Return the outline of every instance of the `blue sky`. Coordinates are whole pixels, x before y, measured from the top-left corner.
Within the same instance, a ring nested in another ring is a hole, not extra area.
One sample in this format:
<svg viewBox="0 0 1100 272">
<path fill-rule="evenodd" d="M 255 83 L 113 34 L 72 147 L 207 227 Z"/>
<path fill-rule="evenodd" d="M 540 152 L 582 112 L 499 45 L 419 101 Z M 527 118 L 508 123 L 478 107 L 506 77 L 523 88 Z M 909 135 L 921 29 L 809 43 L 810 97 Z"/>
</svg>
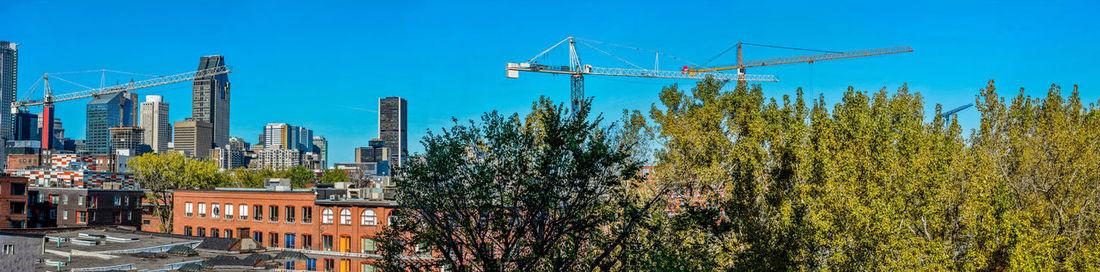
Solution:
<svg viewBox="0 0 1100 272">
<path fill-rule="evenodd" d="M 307 127 L 330 140 L 330 162 L 352 161 L 354 148 L 377 136 L 377 98 L 396 95 L 408 99 L 410 141 L 450 124 L 451 116 L 463 120 L 476 118 L 485 111 L 525 112 L 541 94 L 563 102 L 568 101 L 568 77 L 525 73 L 518 79 L 505 78 L 504 63 L 525 61 L 568 35 L 656 50 L 698 63 L 739 41 L 839 51 L 910 45 L 915 53 L 752 69 L 750 73 L 777 75 L 781 82 L 763 84 L 766 96 L 790 94 L 801 85 L 812 98 L 821 92 L 832 105 L 849 85 L 861 90 L 895 89 L 903 83 L 924 94 L 929 110 L 938 102 L 948 108 L 972 102 L 976 93 L 990 79 L 996 79 L 1002 95 L 1013 97 L 1022 86 L 1029 95 L 1044 95 L 1051 82 L 1068 87 L 1079 83 L 1084 101 L 1096 102 L 1100 73 L 1095 66 L 1100 57 L 1100 23 L 1094 17 L 1100 5 L 1092 2 L 1036 2 L 815 1 L 776 3 L 769 1 L 654 1 L 545 1 L 437 2 L 409 1 L 313 3 L 321 1 L 282 2 L 274 1 L 139 1 L 104 4 L 84 1 L 4 1 L 0 6 L 0 39 L 21 43 L 19 74 L 20 99 L 43 73 L 101 69 L 164 75 L 194 70 L 201 55 L 222 54 L 233 67 L 231 133 L 254 143 L 264 124 L 279 121 Z M 690 86 L 693 81 L 598 77 L 587 77 L 587 95 L 595 96 L 594 109 L 616 119 L 623 109 L 648 110 L 661 87 L 675 83 Z M 138 94 L 162 94 L 171 105 L 170 118 L 175 122 L 190 115 L 190 83 L 140 90 Z M 84 138 L 84 100 L 58 104 L 57 111 L 70 138 Z M 653 65 L 652 56 L 621 48 L 600 47 L 646 68 Z M 582 60 L 597 66 L 621 67 L 625 65 L 582 46 Z M 797 55 L 803 52 L 745 48 L 746 60 Z M 84 85 L 98 85 L 99 75 L 64 75 Z M 959 120 L 970 127 L 978 118 L 975 110 L 963 111 Z M 662 69 L 679 69 L 683 63 L 661 58 Z M 57 93 L 76 89 L 74 85 L 52 82 Z M 566 54 L 553 54 L 546 62 L 568 63 Z M 418 141 L 408 144 L 412 152 L 423 151 Z M 108 81 L 127 81 L 129 76 L 110 76 Z M 713 63 L 734 63 L 732 54 Z"/>
</svg>

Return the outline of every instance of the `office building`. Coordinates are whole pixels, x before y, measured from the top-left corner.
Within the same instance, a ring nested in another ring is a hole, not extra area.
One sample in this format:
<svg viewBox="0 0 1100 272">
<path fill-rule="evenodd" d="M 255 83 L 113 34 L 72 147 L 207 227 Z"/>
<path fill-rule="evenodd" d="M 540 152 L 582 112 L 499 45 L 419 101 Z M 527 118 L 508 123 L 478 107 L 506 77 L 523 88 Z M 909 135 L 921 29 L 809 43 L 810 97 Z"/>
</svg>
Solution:
<svg viewBox="0 0 1100 272">
<path fill-rule="evenodd" d="M 109 129 L 110 135 L 110 143 L 111 155 L 124 156 L 130 156 L 135 157 L 147 152 L 151 151 L 148 146 L 142 143 L 144 129 L 140 127 L 127 126 L 125 127 L 113 127 Z"/>
<path fill-rule="evenodd" d="M 389 149 L 386 148 L 386 142 L 376 138 L 368 142 L 369 147 L 360 147 L 355 149 L 355 162 L 358 163 L 375 162 L 388 161 L 389 157 Z"/>
<path fill-rule="evenodd" d="M 169 104 L 163 101 L 163 97 L 158 95 L 148 95 L 145 102 L 141 103 L 141 114 L 140 125 L 144 130 L 142 142 L 150 147 L 152 152 L 159 153 L 167 151 L 167 143 L 171 141 L 172 133 L 171 123 L 169 121 Z"/>
<path fill-rule="evenodd" d="M 230 119 L 230 85 L 227 73 L 214 76 L 198 78 L 193 81 L 193 92 L 192 117 L 196 120 L 211 124 L 213 128 L 211 137 L 215 146 L 223 146 L 228 143 Z M 197 70 L 207 69 L 225 65 L 225 57 L 218 55 L 200 57 L 200 63 Z"/>
<path fill-rule="evenodd" d="M 401 166 L 406 158 L 407 146 L 407 108 L 405 99 L 398 97 L 388 97 L 379 99 L 379 136 L 386 144 L 388 150 L 389 160 L 392 165 Z"/>
<path fill-rule="evenodd" d="M 183 153 L 188 156 L 199 158 L 207 158 L 213 146 L 213 135 L 211 131 L 213 130 L 213 125 L 204 121 L 189 118 L 184 121 L 179 121 L 174 123 L 174 150 Z"/>
<path fill-rule="evenodd" d="M 269 123 L 264 128 L 263 141 L 264 149 L 293 149 L 305 152 L 309 152 L 313 151 L 312 130 L 283 123 Z"/>
<path fill-rule="evenodd" d="M 31 113 L 24 110 L 19 110 L 14 113 L 12 135 L 8 140 L 40 140 L 42 131 L 40 129 L 41 122 L 38 114 Z"/>
<path fill-rule="evenodd" d="M 85 149 L 90 153 L 100 155 L 105 155 L 110 153 L 110 127 L 133 126 L 136 119 L 136 95 L 124 92 L 105 95 L 97 97 L 87 104 L 87 115 Z"/>
<path fill-rule="evenodd" d="M 17 96 L 18 53 L 17 48 L 18 44 L 6 41 L 0 41 L 0 106 L 0 130 L 5 130 L 0 135 L 0 142 L 6 142 L 12 133 L 12 125 L 14 122 L 11 109 L 11 105 Z M 6 152 L 0 148 L 0 157 L 6 156 Z M 0 165 L 1 170 L 5 165 Z"/>
<path fill-rule="evenodd" d="M 230 144 L 223 147 L 214 148 L 210 150 L 210 157 L 217 166 L 222 170 L 230 170 L 247 166 L 245 156 L 245 150 L 241 149 L 237 146 L 233 145 L 233 142 L 231 138 Z"/>
<path fill-rule="evenodd" d="M 312 140 L 313 148 L 313 153 L 317 154 L 320 159 L 320 165 L 321 169 L 327 169 L 328 167 L 327 139 L 323 137 L 319 136 L 314 136 Z"/>
</svg>

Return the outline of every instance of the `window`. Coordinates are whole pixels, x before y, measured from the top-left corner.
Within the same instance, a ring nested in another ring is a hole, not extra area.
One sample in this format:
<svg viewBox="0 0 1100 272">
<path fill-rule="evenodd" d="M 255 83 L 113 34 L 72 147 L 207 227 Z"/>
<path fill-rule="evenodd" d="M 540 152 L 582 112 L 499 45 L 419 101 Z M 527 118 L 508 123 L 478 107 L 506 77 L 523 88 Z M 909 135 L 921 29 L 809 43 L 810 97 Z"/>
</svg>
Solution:
<svg viewBox="0 0 1100 272">
<path fill-rule="evenodd" d="M 198 217 L 205 217 L 206 215 L 206 204 L 204 203 L 198 203 Z"/>
<path fill-rule="evenodd" d="M 316 259 L 307 259 L 306 261 L 307 265 L 306 266 L 306 270 L 311 271 L 317 270 L 316 269 Z"/>
<path fill-rule="evenodd" d="M 188 236 L 192 236 L 192 227 L 188 226 L 185 226 L 184 229 L 184 235 Z"/>
<path fill-rule="evenodd" d="M 10 214 L 23 214 L 27 211 L 25 211 L 26 203 L 24 202 L 10 202 L 10 206 L 9 210 Z"/>
<path fill-rule="evenodd" d="M 302 248 L 305 249 L 312 249 L 312 235 L 306 234 L 302 234 Z"/>
<path fill-rule="evenodd" d="M 263 207 L 260 205 L 254 205 L 253 208 L 254 216 L 254 220 L 259 221 L 263 219 L 262 212 Z"/>
<path fill-rule="evenodd" d="M 322 250 L 327 251 L 332 251 L 333 245 L 333 236 L 331 235 L 323 235 L 322 238 Z"/>
<path fill-rule="evenodd" d="M 342 252 L 346 253 L 351 252 L 351 237 L 347 236 L 341 236 L 340 245 L 340 252 Z"/>
<path fill-rule="evenodd" d="M 90 208 L 96 208 L 98 203 L 98 200 L 96 196 L 86 196 L 86 198 L 87 206 Z"/>
<path fill-rule="evenodd" d="M 58 195 L 49 195 L 49 203 L 55 205 L 60 203 L 60 196 Z"/>
<path fill-rule="evenodd" d="M 293 261 L 286 261 L 285 264 L 284 269 L 289 270 L 294 270 L 295 268 L 295 262 Z"/>
<path fill-rule="evenodd" d="M 63 195 L 62 198 L 62 205 L 68 205 L 69 201 L 68 200 L 68 195 Z"/>
<path fill-rule="evenodd" d="M 220 205 L 216 204 L 211 204 L 211 210 L 212 208 L 211 217 L 212 218 L 217 219 L 215 218 L 220 218 L 220 212 L 221 210 Z"/>
<path fill-rule="evenodd" d="M 269 233 L 269 246 L 272 247 L 277 247 L 279 246 L 278 241 L 278 234 L 273 232 L 271 233 Z"/>
<path fill-rule="evenodd" d="M 234 219 L 233 218 L 233 214 L 234 206 L 231 204 L 223 204 L 223 209 L 225 213 L 225 219 L 230 220 Z"/>
<path fill-rule="evenodd" d="M 239 219 L 242 220 L 247 220 L 248 216 L 248 206 L 244 204 L 240 204 L 239 207 Z"/>
<path fill-rule="evenodd" d="M 295 207 L 290 206 L 286 206 L 285 209 L 285 221 L 291 223 L 295 222 Z"/>
<path fill-rule="evenodd" d="M 65 220 L 68 220 L 68 216 L 69 212 L 66 210 L 65 212 L 64 210 L 62 214 L 63 218 L 61 219 Z"/>
<path fill-rule="evenodd" d="M 301 207 L 302 222 L 305 223 L 311 223 L 312 215 L 312 207 L 305 206 L 307 207 Z"/>
<path fill-rule="evenodd" d="M 236 238 L 233 235 L 233 230 L 231 229 L 226 229 L 225 231 L 224 229 L 225 237 L 226 238 Z"/>
<path fill-rule="evenodd" d="M 193 203 L 188 202 L 186 203 L 185 204 L 185 217 L 191 217 L 193 214 Z"/>
<path fill-rule="evenodd" d="M 340 271 L 351 271 L 351 261 L 348 259 L 342 259 L 340 262 Z"/>
<path fill-rule="evenodd" d="M 288 234 L 284 234 L 285 248 L 294 248 L 295 246 L 295 234 L 291 233 L 286 233 Z"/>
<path fill-rule="evenodd" d="M 56 209 L 52 209 L 52 207 L 49 211 L 49 218 L 52 219 L 56 219 Z"/>
<path fill-rule="evenodd" d="M 372 226 L 376 225 L 376 215 L 374 211 L 370 209 L 366 209 L 362 212 L 361 217 L 361 225 L 366 226 Z"/>
<path fill-rule="evenodd" d="M 118 195 L 114 196 L 114 205 L 117 206 L 121 206 L 122 202 L 121 200 L 121 196 L 116 196 Z"/>
<path fill-rule="evenodd" d="M 324 259 L 324 267 L 325 271 L 334 271 L 335 267 L 335 260 L 333 259 Z"/>
<path fill-rule="evenodd" d="M 351 219 L 351 214 L 350 210 L 345 208 L 341 210 L 340 215 L 341 217 L 340 224 L 345 225 L 351 225 L 352 220 Z"/>
<path fill-rule="evenodd" d="M 77 217 L 78 223 L 87 223 L 88 221 L 87 212 L 85 211 L 78 211 L 77 213 Z"/>
<path fill-rule="evenodd" d="M 198 236 L 201 237 L 206 237 L 206 229 L 202 227 L 200 227 L 196 230 L 198 230 Z"/>
<path fill-rule="evenodd" d="M 213 228 L 211 230 L 211 237 L 220 237 L 220 233 L 219 229 Z"/>
<path fill-rule="evenodd" d="M 370 238 L 365 237 L 361 237 L 361 253 L 374 253 L 376 250 L 376 244 L 374 240 Z"/>
<path fill-rule="evenodd" d="M 21 183 L 11 183 L 11 195 L 25 195 L 26 193 L 26 186 L 28 185 Z"/>
<path fill-rule="evenodd" d="M 376 268 L 372 265 L 364 262 L 365 263 L 361 263 L 361 270 L 359 271 L 366 272 L 376 272 Z"/>
<path fill-rule="evenodd" d="M 277 222 L 279 218 L 278 211 L 278 206 L 269 206 L 270 221 Z"/>
<path fill-rule="evenodd" d="M 253 234 L 253 240 L 262 245 L 263 239 L 263 233 L 258 231 L 254 231 Z"/>
<path fill-rule="evenodd" d="M 114 218 L 114 223 L 119 224 L 122 222 L 122 213 L 118 210 L 113 210 L 112 213 L 112 218 Z"/>
<path fill-rule="evenodd" d="M 322 223 L 325 224 L 332 224 L 333 220 L 333 211 L 329 208 L 325 208 L 322 213 Z"/>
<path fill-rule="evenodd" d="M 4 245 L 3 250 L 3 254 L 6 255 L 14 255 L 14 245 Z"/>
</svg>

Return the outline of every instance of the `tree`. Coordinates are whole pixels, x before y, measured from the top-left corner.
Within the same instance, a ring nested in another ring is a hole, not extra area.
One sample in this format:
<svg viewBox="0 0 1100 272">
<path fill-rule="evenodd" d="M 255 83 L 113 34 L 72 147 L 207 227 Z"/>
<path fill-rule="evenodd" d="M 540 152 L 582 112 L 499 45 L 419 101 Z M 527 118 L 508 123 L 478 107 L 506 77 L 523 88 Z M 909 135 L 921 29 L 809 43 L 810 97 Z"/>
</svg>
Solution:
<svg viewBox="0 0 1100 272">
<path fill-rule="evenodd" d="M 336 169 L 330 169 L 324 171 L 320 180 L 321 183 L 326 183 L 330 184 L 338 182 L 350 182 L 348 175 L 344 170 Z"/>
<path fill-rule="evenodd" d="M 632 180 L 637 180 L 641 162 L 636 156 L 637 142 L 613 126 L 601 127 L 602 116 L 588 121 L 588 106 L 570 113 L 543 97 L 533 105 L 532 112 L 523 118 L 516 114 L 504 116 L 496 112 L 485 114 L 480 122 L 458 123 L 438 134 L 429 132 L 421 141 L 425 147 L 424 159 L 412 160 L 395 171 L 399 208 L 391 218 L 395 224 L 384 232 L 382 246 L 385 268 L 392 270 L 427 270 L 433 266 L 445 265 L 459 271 L 565 271 L 610 270 L 622 264 L 623 254 L 631 251 L 623 248 L 643 218 L 645 208 L 657 201 L 641 201 L 629 193 Z M 429 249 L 439 261 L 418 262 L 415 258 L 404 258 L 415 244 L 419 249 Z"/>
<path fill-rule="evenodd" d="M 228 178 L 211 162 L 188 158 L 179 153 L 172 152 L 161 154 L 147 153 L 126 162 L 143 188 L 150 192 L 147 196 L 153 205 L 153 213 L 161 219 L 161 232 L 170 232 L 172 228 L 172 211 L 174 207 L 172 201 L 172 191 L 178 189 L 213 189 L 214 187 L 228 184 Z"/>
<path fill-rule="evenodd" d="M 292 183 L 292 187 L 297 188 L 305 188 L 305 184 L 314 183 L 318 180 L 315 172 L 303 166 L 295 166 L 288 169 L 283 170 L 285 174 L 281 177 L 290 178 Z"/>
</svg>

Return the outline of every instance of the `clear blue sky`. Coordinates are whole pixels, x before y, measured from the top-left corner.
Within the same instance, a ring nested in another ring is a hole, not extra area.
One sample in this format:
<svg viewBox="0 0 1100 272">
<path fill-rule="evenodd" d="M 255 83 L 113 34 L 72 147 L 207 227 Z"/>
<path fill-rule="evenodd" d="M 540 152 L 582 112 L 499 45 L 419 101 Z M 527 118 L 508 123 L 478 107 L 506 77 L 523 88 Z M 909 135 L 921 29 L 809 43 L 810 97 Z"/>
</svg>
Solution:
<svg viewBox="0 0 1100 272">
<path fill-rule="evenodd" d="M 969 103 L 988 79 L 996 79 L 1002 95 L 1013 96 L 1021 86 L 1030 94 L 1043 96 L 1052 82 L 1066 87 L 1080 83 L 1084 101 L 1097 102 L 1100 79 L 1100 22 L 1095 18 L 1100 5 L 1092 2 L 1003 2 L 987 3 L 904 1 L 812 1 L 776 4 L 765 1 L 653 1 L 540 1 L 539 5 L 513 1 L 470 3 L 403 1 L 356 1 L 333 3 L 258 1 L 139 1 L 105 4 L 82 1 L 4 1 L 0 6 L 0 39 L 21 43 L 19 78 L 20 97 L 42 73 L 102 68 L 160 75 L 194 70 L 201 55 L 222 54 L 233 67 L 231 133 L 254 143 L 264 123 L 285 122 L 310 128 L 330 141 L 330 162 L 352 161 L 354 148 L 377 136 L 377 98 L 396 95 L 408 99 L 410 151 L 423 151 L 417 140 L 429 130 L 436 131 L 449 124 L 452 116 L 462 120 L 474 118 L 487 111 L 525 112 L 541 94 L 566 103 L 568 99 L 568 79 L 564 76 L 522 74 L 520 79 L 505 79 L 504 63 L 524 61 L 568 35 L 658 50 L 699 63 L 739 41 L 841 51 L 911 44 L 915 53 L 754 69 L 750 73 L 777 75 L 781 83 L 764 83 L 766 96 L 792 95 L 796 86 L 812 87 L 811 96 L 823 93 L 831 105 L 849 84 L 859 90 L 895 89 L 905 82 L 925 96 L 930 110 L 937 102 L 949 107 Z M 660 88 L 673 83 L 690 85 L 692 81 L 588 77 L 587 94 L 595 97 L 594 109 L 617 118 L 622 109 L 648 110 Z M 171 119 L 176 122 L 190 115 L 190 83 L 140 90 L 139 94 L 162 94 L 171 105 Z M 70 138 L 84 138 L 84 101 L 58 104 L 58 113 Z M 747 59 L 793 56 L 802 52 L 746 48 Z M 643 55 L 607 46 L 603 48 L 647 68 L 654 63 Z M 581 57 L 597 66 L 624 66 L 588 49 Z M 87 85 L 98 85 L 98 75 L 65 77 Z M 976 122 L 976 111 L 965 111 L 960 118 L 964 125 Z M 663 69 L 677 69 L 684 64 L 662 58 Z M 53 83 L 59 92 L 74 85 Z M 564 53 L 551 56 L 566 64 Z M 714 62 L 733 63 L 731 56 Z"/>
</svg>

